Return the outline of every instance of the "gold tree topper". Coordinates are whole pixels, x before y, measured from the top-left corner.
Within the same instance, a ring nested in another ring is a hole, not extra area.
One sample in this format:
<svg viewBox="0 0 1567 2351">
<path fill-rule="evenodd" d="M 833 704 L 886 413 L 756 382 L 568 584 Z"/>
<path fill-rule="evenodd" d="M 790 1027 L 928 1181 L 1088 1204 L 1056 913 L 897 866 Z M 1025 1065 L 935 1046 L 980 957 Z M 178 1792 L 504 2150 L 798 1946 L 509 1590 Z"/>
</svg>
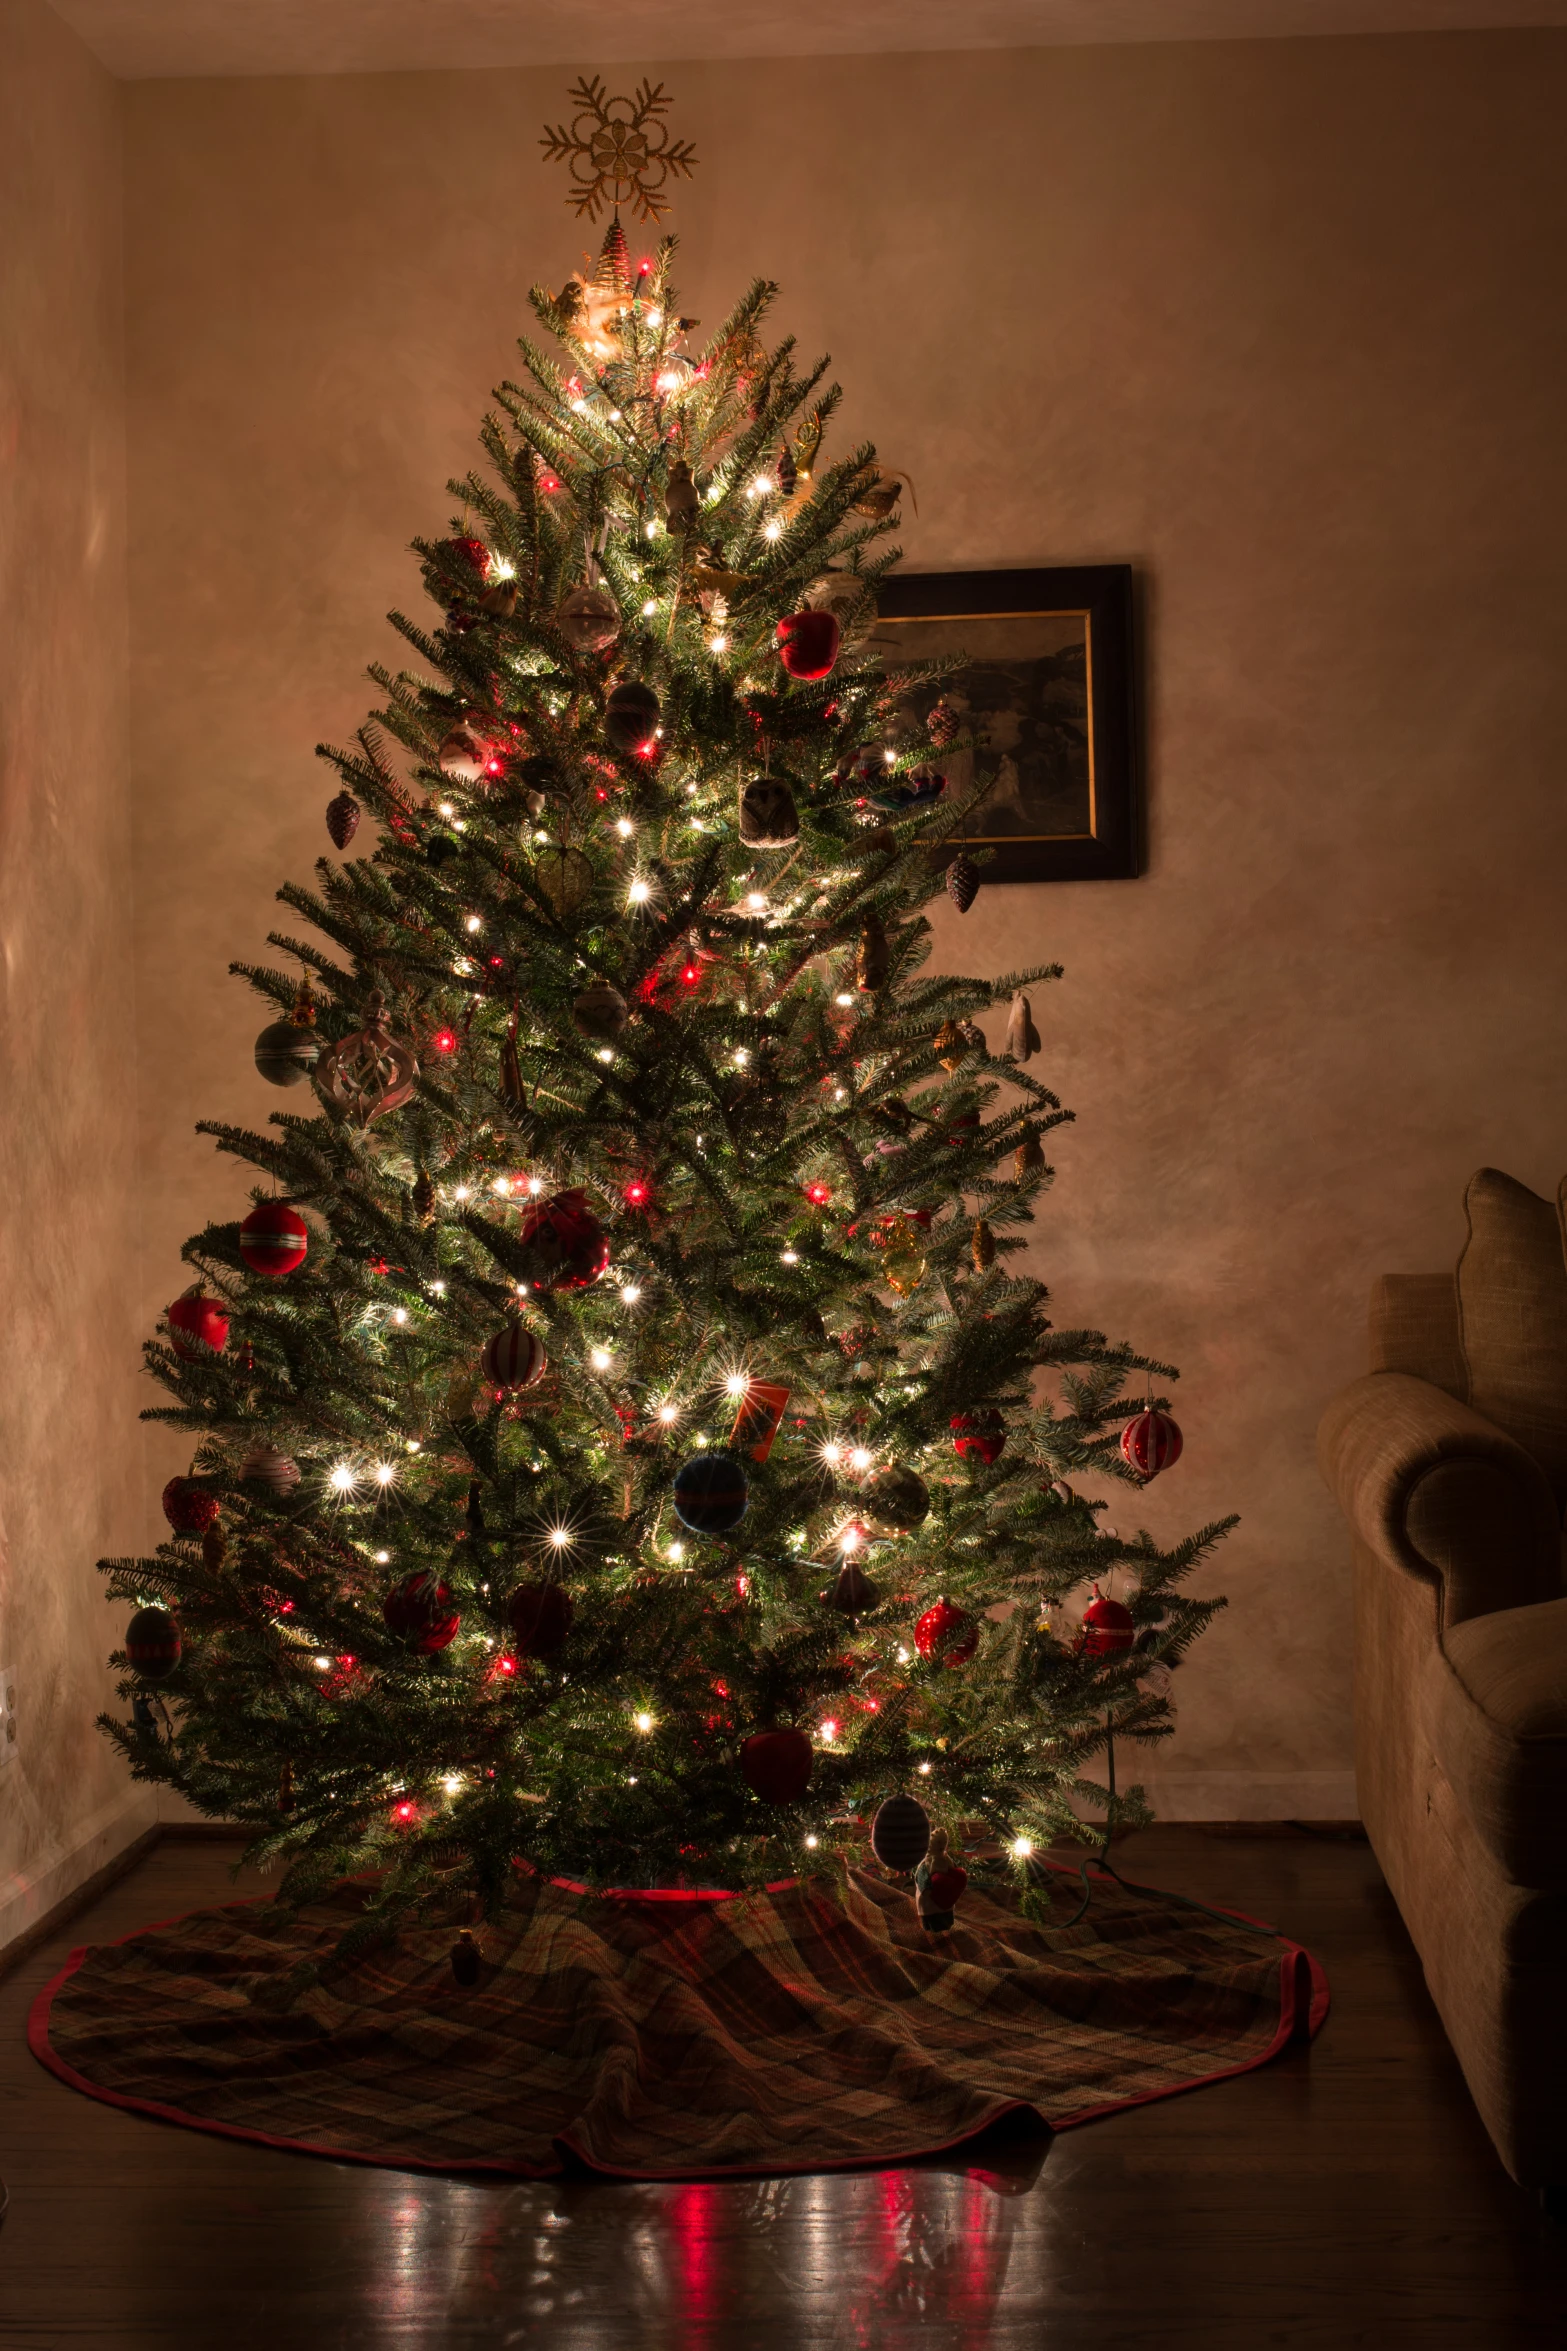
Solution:
<svg viewBox="0 0 1567 2351">
<path fill-rule="evenodd" d="M 547 127 L 541 141 L 547 161 L 566 160 L 570 165 L 572 186 L 566 198 L 579 215 L 595 221 L 602 209 L 611 206 L 617 215 L 623 203 L 651 223 L 669 210 L 668 183 L 674 175 L 690 176 L 698 159 L 689 140 L 670 141 L 668 124 L 658 119 L 672 102 L 662 85 L 643 80 L 634 97 L 609 95 L 607 86 L 595 76 L 582 78 L 567 94 L 580 105 L 569 126 Z"/>
</svg>

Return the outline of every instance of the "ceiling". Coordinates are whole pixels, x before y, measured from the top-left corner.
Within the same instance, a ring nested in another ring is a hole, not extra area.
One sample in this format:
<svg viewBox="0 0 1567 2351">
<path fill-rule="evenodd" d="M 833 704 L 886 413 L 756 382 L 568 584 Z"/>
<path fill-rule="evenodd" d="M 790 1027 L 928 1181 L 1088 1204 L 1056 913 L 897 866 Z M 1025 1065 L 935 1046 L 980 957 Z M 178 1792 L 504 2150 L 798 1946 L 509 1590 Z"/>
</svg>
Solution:
<svg viewBox="0 0 1567 2351">
<path fill-rule="evenodd" d="M 368 72 L 811 54 L 885 52 L 1567 25 L 1567 0 L 789 0 L 683 0 L 555 0 L 52 0 L 113 74 L 125 78 Z"/>
</svg>

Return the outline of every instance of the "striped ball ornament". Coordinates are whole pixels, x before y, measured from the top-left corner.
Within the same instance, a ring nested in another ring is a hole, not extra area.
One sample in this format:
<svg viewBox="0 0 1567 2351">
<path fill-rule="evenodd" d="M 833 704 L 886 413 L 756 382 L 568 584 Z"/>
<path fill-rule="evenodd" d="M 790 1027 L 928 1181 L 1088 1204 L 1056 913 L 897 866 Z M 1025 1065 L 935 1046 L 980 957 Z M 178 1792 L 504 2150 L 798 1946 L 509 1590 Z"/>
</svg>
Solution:
<svg viewBox="0 0 1567 2351">
<path fill-rule="evenodd" d="M 689 1530 L 702 1535 L 721 1536 L 737 1528 L 746 1515 L 749 1502 L 748 1480 L 741 1462 L 732 1455 L 721 1451 L 699 1453 L 683 1464 L 673 1480 L 673 1498 L 676 1515 Z"/>
<path fill-rule="evenodd" d="M 240 1467 L 241 1481 L 259 1483 L 280 1499 L 288 1497 L 300 1483 L 302 1473 L 297 1463 L 279 1449 L 267 1443 L 255 1447 L 247 1454 Z"/>
<path fill-rule="evenodd" d="M 536 1383 L 543 1375 L 547 1362 L 546 1351 L 539 1337 L 521 1322 L 513 1321 L 486 1343 L 481 1356 L 481 1370 L 485 1379 L 496 1389 L 518 1390 Z"/>
<path fill-rule="evenodd" d="M 256 1208 L 239 1225 L 239 1250 L 249 1270 L 270 1277 L 283 1277 L 303 1263 L 308 1250 L 309 1229 L 297 1212 L 282 1202 L 271 1201 Z"/>
<path fill-rule="evenodd" d="M 1128 1465 L 1146 1482 L 1179 1459 L 1183 1445 L 1182 1432 L 1171 1416 L 1150 1407 L 1135 1418 L 1120 1435 L 1120 1450 Z"/>
<path fill-rule="evenodd" d="M 1101 1594 L 1097 1582 L 1093 1587 L 1093 1594 L 1083 1613 L 1082 1631 L 1076 1644 L 1080 1652 L 1092 1657 L 1114 1656 L 1131 1648 L 1135 1638 L 1135 1623 L 1130 1611 L 1124 1604 Z"/>
<path fill-rule="evenodd" d="M 876 1857 L 886 1868 L 902 1873 L 911 1872 L 925 1858 L 930 1842 L 930 1821 L 924 1807 L 911 1797 L 899 1795 L 889 1798 L 879 1807 L 872 1821 L 871 1844 Z"/>
<path fill-rule="evenodd" d="M 322 1042 L 312 1026 L 287 1019 L 268 1024 L 256 1039 L 254 1057 L 258 1072 L 271 1083 L 285 1088 L 303 1081 L 313 1070 L 321 1055 Z"/>
<path fill-rule="evenodd" d="M 172 1613 L 162 1607 L 150 1606 L 137 1611 L 127 1627 L 124 1647 L 129 1664 L 143 1679 L 158 1680 L 171 1673 L 180 1661 L 182 1642 L 178 1621 Z"/>
</svg>

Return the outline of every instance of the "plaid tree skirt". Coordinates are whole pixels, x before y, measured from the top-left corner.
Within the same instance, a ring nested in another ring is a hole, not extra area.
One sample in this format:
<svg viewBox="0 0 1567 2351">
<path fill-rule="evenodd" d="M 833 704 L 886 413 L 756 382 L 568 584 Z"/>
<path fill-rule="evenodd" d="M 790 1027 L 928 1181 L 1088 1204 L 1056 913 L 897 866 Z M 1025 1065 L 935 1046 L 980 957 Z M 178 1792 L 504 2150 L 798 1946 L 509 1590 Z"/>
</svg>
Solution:
<svg viewBox="0 0 1567 2351">
<path fill-rule="evenodd" d="M 366 1888 L 351 1881 L 297 1914 L 255 1901 L 203 1910 L 112 1944 L 79 1949 L 34 2006 L 30 2045 L 61 2079 L 92 2096 L 190 2127 L 320 2154 L 400 2167 L 550 2174 L 568 2150 L 602 2171 L 637 2177 L 803 2171 L 886 2162 L 948 2148 L 1008 2111 L 1025 2106 L 1059 2129 L 1256 2067 L 1322 2023 L 1327 1982 L 1310 1956 L 1252 1923 L 1207 1915 L 1157 1892 L 1100 1878 L 1081 1923 L 1039 1928 L 1022 1919 L 1012 1893 L 971 1884 L 950 1934 L 927 1934 L 905 1889 L 856 1872 L 846 1897 L 796 1883 L 744 1898 L 595 1896 L 559 1883 L 520 1876 L 513 1908 L 479 1934 L 484 1964 L 472 1990 L 452 1980 L 452 1926 L 421 1926 L 345 1965 L 327 1955 L 364 1906 Z M 1064 1923 L 1078 1905 L 1077 1875 L 1051 1875 L 1052 1907 Z"/>
</svg>

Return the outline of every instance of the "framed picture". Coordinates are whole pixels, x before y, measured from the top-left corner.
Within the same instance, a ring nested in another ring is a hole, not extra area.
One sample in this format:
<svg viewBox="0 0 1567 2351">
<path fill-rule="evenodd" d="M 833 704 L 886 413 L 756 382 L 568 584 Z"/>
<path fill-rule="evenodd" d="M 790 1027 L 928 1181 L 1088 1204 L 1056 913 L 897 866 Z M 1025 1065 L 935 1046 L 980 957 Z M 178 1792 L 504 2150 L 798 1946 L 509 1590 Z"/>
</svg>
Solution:
<svg viewBox="0 0 1567 2351">
<path fill-rule="evenodd" d="M 1125 878 L 1140 872 L 1142 841 L 1132 633 L 1132 575 L 1129 565 L 1078 568 L 892 575 L 882 586 L 874 644 L 891 667 L 952 653 L 963 657 L 962 672 L 912 692 L 893 719 L 887 741 L 901 750 L 928 743 L 927 716 L 938 699 L 948 704 L 974 748 L 931 754 L 954 792 L 966 793 L 977 776 L 991 787 L 972 815 L 965 841 L 996 852 L 983 868 L 985 882 Z"/>
</svg>

